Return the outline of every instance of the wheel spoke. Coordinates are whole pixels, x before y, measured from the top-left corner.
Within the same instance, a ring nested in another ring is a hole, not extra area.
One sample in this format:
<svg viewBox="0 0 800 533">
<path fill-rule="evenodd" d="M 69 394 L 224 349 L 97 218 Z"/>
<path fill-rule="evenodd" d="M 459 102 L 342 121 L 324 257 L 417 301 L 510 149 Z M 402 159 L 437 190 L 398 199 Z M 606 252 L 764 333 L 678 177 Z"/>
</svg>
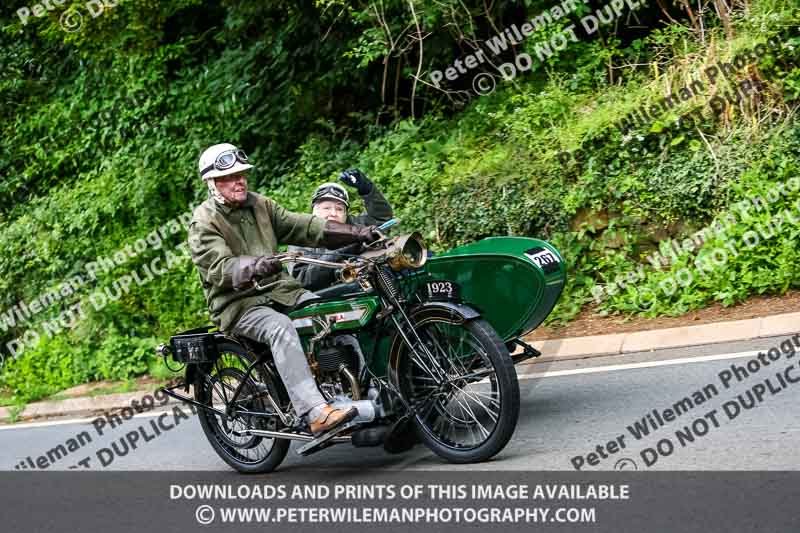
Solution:
<svg viewBox="0 0 800 533">
<path fill-rule="evenodd" d="M 472 418 L 473 420 L 485 435 L 487 438 L 490 434 L 482 424 L 478 421 L 477 417 L 472 410 L 467 404 L 462 404 L 454 395 L 454 399 L 461 405 L 462 405 Z"/>
<path fill-rule="evenodd" d="M 447 348 L 443 347 L 440 342 L 438 338 L 440 335 L 443 339 L 448 337 L 442 333 L 440 328 L 439 330 L 438 324 L 434 324 L 433 328 L 441 334 L 439 335 L 433 336 L 433 341 L 435 344 L 439 354 L 441 354 L 443 360 L 447 361 L 451 370 L 454 366 L 454 361 L 458 361 L 458 356 L 455 354 L 453 354 L 452 347 L 452 343 L 445 343 Z"/>
<path fill-rule="evenodd" d="M 490 395 L 480 391 L 474 390 L 472 390 L 471 393 L 472 394 L 480 396 L 487 398 L 490 403 L 497 405 L 498 409 L 500 407 L 500 403 L 495 394 Z"/>
<path fill-rule="evenodd" d="M 466 380 L 480 378 L 490 375 L 495 374 L 495 369 L 486 369 L 479 371 L 470 373 L 447 380 L 451 383 L 455 381 Z"/>
<path fill-rule="evenodd" d="M 471 398 L 479 405 L 480 405 L 495 423 L 498 421 L 498 417 L 496 413 L 490 409 L 481 401 L 470 396 L 470 393 L 464 390 L 459 388 L 462 393 L 469 398 Z"/>
<path fill-rule="evenodd" d="M 441 375 L 437 378 L 434 374 L 415 352 L 411 357 L 414 362 L 418 364 L 416 365 L 423 370 L 433 379 L 438 383 L 445 377 Z"/>
</svg>

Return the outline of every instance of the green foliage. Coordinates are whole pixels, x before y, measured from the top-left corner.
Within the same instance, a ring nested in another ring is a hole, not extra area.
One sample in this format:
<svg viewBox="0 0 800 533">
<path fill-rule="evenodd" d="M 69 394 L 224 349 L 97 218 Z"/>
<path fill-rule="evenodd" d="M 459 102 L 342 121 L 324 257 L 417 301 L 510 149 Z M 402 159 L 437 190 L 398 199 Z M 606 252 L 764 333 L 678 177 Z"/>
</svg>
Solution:
<svg viewBox="0 0 800 533">
<path fill-rule="evenodd" d="M 648 316 L 677 315 L 717 302 L 727 306 L 741 301 L 753 294 L 779 294 L 800 286 L 799 252 L 796 245 L 800 230 L 799 189 L 800 181 L 796 181 L 800 167 L 800 126 L 780 131 L 764 141 L 762 156 L 727 187 L 731 201 L 718 217 L 728 216 L 736 222 L 698 249 L 682 255 L 667 268 L 658 270 L 648 269 L 645 278 L 634 286 L 610 296 L 601 306 L 608 311 L 641 313 Z M 748 210 L 738 207 L 739 202 L 747 202 Z"/>
<path fill-rule="evenodd" d="M 23 354 L 6 362 L 1 382 L 2 386 L 14 390 L 16 397 L 25 401 L 48 396 L 73 385 L 91 381 L 127 379 L 145 373 L 154 358 L 153 347 L 159 343 L 155 337 L 130 337 L 123 335 L 114 327 L 110 327 L 101 338 L 73 340 L 70 335 L 58 335 L 45 338 L 34 347 L 25 350 Z"/>
</svg>

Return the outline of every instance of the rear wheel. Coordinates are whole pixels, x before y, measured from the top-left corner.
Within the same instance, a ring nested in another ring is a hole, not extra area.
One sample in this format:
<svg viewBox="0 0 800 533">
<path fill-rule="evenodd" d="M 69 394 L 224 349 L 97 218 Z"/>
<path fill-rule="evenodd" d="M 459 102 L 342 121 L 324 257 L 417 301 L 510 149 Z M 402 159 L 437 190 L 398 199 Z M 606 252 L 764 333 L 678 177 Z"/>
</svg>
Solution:
<svg viewBox="0 0 800 533">
<path fill-rule="evenodd" d="M 279 406 L 285 406 L 289 403 L 287 394 L 281 380 L 263 364 L 256 365 L 248 379 L 246 372 L 254 357 L 237 343 L 221 343 L 218 347 L 221 355 L 208 372 L 198 372 L 194 385 L 196 401 L 224 412 L 232 405 L 234 392 L 244 380 L 244 384 L 234 407 L 252 412 L 274 412 L 264 393 L 268 391 Z M 256 436 L 241 436 L 233 433 L 247 429 L 281 430 L 281 423 L 277 417 L 260 417 L 233 413 L 229 419 L 206 409 L 197 409 L 202 429 L 215 451 L 229 466 L 242 473 L 263 473 L 272 471 L 280 465 L 289 450 L 290 440 Z"/>
<path fill-rule="evenodd" d="M 469 463 L 487 460 L 502 450 L 511 438 L 518 420 L 520 402 L 518 381 L 509 352 L 493 328 L 483 318 L 464 322 L 448 313 L 439 316 L 427 316 L 415 324 L 415 328 L 426 349 L 417 349 L 414 355 L 404 343 L 398 361 L 398 377 L 401 391 L 416 409 L 415 423 L 421 439 L 435 453 L 453 463 Z"/>
</svg>

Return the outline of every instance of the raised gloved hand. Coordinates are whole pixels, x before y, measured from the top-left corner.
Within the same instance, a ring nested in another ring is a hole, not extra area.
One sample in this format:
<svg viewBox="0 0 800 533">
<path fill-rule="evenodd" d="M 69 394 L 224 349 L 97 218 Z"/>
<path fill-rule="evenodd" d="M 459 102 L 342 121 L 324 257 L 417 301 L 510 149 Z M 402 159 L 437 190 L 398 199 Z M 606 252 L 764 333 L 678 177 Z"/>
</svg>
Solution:
<svg viewBox="0 0 800 533">
<path fill-rule="evenodd" d="M 382 237 L 375 226 L 365 226 L 345 224 L 332 221 L 326 221 L 325 223 L 322 242 L 320 244 L 326 248 L 333 249 L 347 245 L 357 243 L 370 243 L 376 241 Z"/>
<path fill-rule="evenodd" d="M 250 287 L 253 282 L 260 278 L 267 277 L 279 273 L 282 269 L 282 265 L 280 261 L 273 256 L 263 256 L 259 257 L 247 256 L 242 256 L 237 259 L 233 266 L 232 277 L 232 284 L 235 289 L 239 290 Z"/>
<path fill-rule="evenodd" d="M 360 170 L 356 168 L 352 168 L 344 171 L 339 175 L 339 180 L 349 186 L 356 188 L 360 196 L 368 195 L 372 191 L 373 185 L 370 179 Z"/>
</svg>

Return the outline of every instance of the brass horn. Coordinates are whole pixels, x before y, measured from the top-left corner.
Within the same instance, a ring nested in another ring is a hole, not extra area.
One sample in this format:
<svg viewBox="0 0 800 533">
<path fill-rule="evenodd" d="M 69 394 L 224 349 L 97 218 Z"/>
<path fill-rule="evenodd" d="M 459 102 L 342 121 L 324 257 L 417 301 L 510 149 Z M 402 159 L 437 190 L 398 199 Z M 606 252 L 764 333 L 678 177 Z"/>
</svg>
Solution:
<svg viewBox="0 0 800 533">
<path fill-rule="evenodd" d="M 346 263 L 344 267 L 337 271 L 336 276 L 338 280 L 344 283 L 351 283 L 357 279 L 357 270 L 354 266 Z"/>
<path fill-rule="evenodd" d="M 372 258 L 385 256 L 391 269 L 398 271 L 406 269 L 414 269 L 422 267 L 425 263 L 427 259 L 427 249 L 421 236 L 417 231 L 411 234 L 393 238 L 386 242 L 385 247 L 379 250 L 373 250 L 362 254 L 362 257 Z"/>
</svg>

